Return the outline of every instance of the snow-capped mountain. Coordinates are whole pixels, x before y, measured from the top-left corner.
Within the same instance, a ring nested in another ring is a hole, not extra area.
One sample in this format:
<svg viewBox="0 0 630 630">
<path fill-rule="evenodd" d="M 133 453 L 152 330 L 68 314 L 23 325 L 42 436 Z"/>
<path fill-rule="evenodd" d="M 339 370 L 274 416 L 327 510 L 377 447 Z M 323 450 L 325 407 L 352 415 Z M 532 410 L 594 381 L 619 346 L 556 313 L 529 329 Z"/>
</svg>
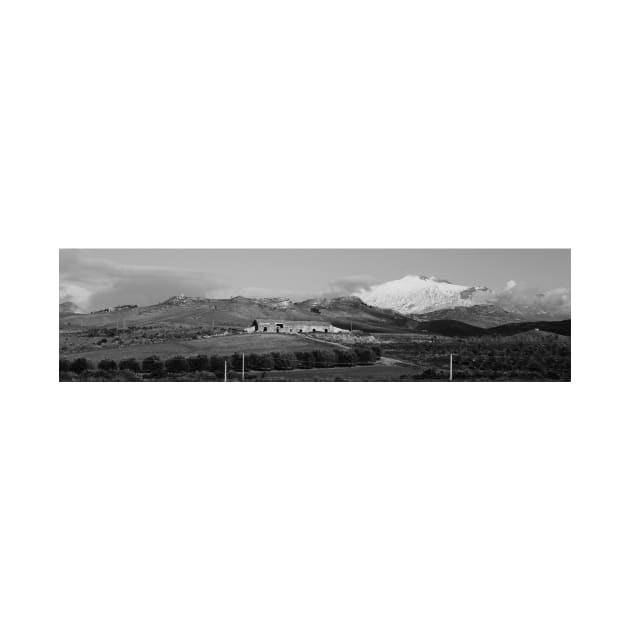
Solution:
<svg viewBox="0 0 630 630">
<path fill-rule="evenodd" d="M 492 292 L 486 287 L 472 287 L 454 284 L 448 281 L 426 276 L 408 275 L 400 279 L 373 286 L 368 289 L 363 289 L 352 294 L 370 305 L 394 310 L 404 314 L 418 314 L 446 308 L 462 307 L 489 303 L 492 299 Z"/>
</svg>

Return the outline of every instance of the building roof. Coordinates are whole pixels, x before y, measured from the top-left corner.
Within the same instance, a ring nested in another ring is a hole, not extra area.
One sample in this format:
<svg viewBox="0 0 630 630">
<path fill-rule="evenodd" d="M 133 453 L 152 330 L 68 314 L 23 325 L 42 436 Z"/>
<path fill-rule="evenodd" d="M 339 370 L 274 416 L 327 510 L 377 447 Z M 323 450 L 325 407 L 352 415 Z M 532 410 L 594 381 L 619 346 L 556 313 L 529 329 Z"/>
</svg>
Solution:
<svg viewBox="0 0 630 630">
<path fill-rule="evenodd" d="M 321 321 L 293 320 L 283 320 L 277 319 L 275 320 L 256 320 L 259 326 L 268 324 L 270 325 L 283 324 L 283 325 L 296 327 L 297 326 L 331 326 L 332 324 L 326 321 Z"/>
</svg>

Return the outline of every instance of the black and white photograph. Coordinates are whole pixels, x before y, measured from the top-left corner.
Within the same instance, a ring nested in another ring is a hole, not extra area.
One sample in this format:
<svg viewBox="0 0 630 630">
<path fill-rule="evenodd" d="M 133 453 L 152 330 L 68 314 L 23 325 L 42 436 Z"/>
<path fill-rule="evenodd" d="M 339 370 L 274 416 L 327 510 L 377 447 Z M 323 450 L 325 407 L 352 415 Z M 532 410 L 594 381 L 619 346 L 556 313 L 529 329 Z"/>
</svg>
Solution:
<svg viewBox="0 0 630 630">
<path fill-rule="evenodd" d="M 2 406 L 0 416 L 0 630 L 630 630 L 630 424 L 627 419 L 628 342 L 626 337 L 630 150 L 630 5 L 619 0 L 587 1 L 261 0 L 113 0 L 109 2 L 12 0 L 0 4 L 0 207 L 2 211 Z"/>
<path fill-rule="evenodd" d="M 60 250 L 59 362 L 60 381 L 335 381 L 570 381 L 571 298 L 570 285 L 570 250 L 389 250 L 385 249 L 291 250 L 186 250 Z M 412 273 L 420 268 L 440 275 Z"/>
</svg>

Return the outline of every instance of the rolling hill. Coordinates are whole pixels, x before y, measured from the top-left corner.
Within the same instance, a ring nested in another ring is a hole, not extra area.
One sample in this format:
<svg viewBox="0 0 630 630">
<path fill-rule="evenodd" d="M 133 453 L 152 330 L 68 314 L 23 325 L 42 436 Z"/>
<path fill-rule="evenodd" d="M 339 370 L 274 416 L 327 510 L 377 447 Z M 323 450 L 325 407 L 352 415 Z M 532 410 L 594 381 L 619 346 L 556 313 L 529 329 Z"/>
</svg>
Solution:
<svg viewBox="0 0 630 630">
<path fill-rule="evenodd" d="M 555 321 L 520 322 L 512 323 L 486 328 L 471 325 L 460 321 L 442 319 L 420 322 L 417 331 L 429 334 L 449 336 L 466 337 L 486 336 L 491 335 L 507 337 L 530 332 L 544 332 L 567 336 L 571 336 L 571 320 Z"/>
<path fill-rule="evenodd" d="M 179 296 L 151 306 L 124 305 L 87 314 L 81 314 L 75 304 L 60 304 L 59 331 L 73 331 L 104 328 L 154 327 L 199 329 L 204 327 L 239 328 L 250 326 L 254 320 L 296 321 L 301 320 L 326 321 L 340 328 L 365 331 L 369 333 L 390 332 L 417 332 L 436 335 L 471 337 L 490 334 L 507 336 L 534 330 L 570 336 L 570 320 L 556 321 L 521 321 L 525 318 L 494 305 L 475 305 L 451 308 L 407 316 L 393 310 L 369 305 L 357 297 L 345 297 L 314 299 L 295 302 L 285 298 L 254 298 L 236 297 L 229 299 L 214 299 Z"/>
<path fill-rule="evenodd" d="M 414 320 L 393 311 L 370 306 L 355 297 L 345 297 L 294 302 L 285 298 L 254 298 L 236 297 L 229 299 L 213 299 L 179 296 L 151 306 L 140 306 L 118 307 L 88 314 L 65 314 L 60 319 L 60 329 L 70 329 L 164 325 L 171 326 L 197 327 L 202 326 L 245 327 L 251 325 L 254 320 L 304 320 L 327 321 L 338 327 L 346 329 L 354 328 L 370 332 L 393 332 L 403 330 L 412 331 L 418 326 Z"/>
<path fill-rule="evenodd" d="M 481 304 L 483 305 L 462 306 L 432 311 L 427 313 L 410 315 L 410 317 L 419 322 L 438 320 L 450 320 L 462 322 L 483 328 L 489 328 L 504 324 L 524 321 L 528 320 L 521 315 L 506 310 L 494 304 Z"/>
</svg>

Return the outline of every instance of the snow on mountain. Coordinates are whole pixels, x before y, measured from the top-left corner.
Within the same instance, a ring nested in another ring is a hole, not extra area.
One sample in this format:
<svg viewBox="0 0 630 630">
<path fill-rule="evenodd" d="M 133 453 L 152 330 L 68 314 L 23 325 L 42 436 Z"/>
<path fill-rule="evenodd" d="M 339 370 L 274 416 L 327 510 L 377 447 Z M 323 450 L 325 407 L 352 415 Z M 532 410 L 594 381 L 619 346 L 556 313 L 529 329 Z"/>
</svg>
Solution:
<svg viewBox="0 0 630 630">
<path fill-rule="evenodd" d="M 450 283 L 449 281 L 426 276 L 408 275 L 400 279 L 387 282 L 353 293 L 367 304 L 381 308 L 392 309 L 404 314 L 418 314 L 440 309 L 485 304 L 491 301 L 491 291 L 486 287 L 471 287 Z"/>
</svg>

